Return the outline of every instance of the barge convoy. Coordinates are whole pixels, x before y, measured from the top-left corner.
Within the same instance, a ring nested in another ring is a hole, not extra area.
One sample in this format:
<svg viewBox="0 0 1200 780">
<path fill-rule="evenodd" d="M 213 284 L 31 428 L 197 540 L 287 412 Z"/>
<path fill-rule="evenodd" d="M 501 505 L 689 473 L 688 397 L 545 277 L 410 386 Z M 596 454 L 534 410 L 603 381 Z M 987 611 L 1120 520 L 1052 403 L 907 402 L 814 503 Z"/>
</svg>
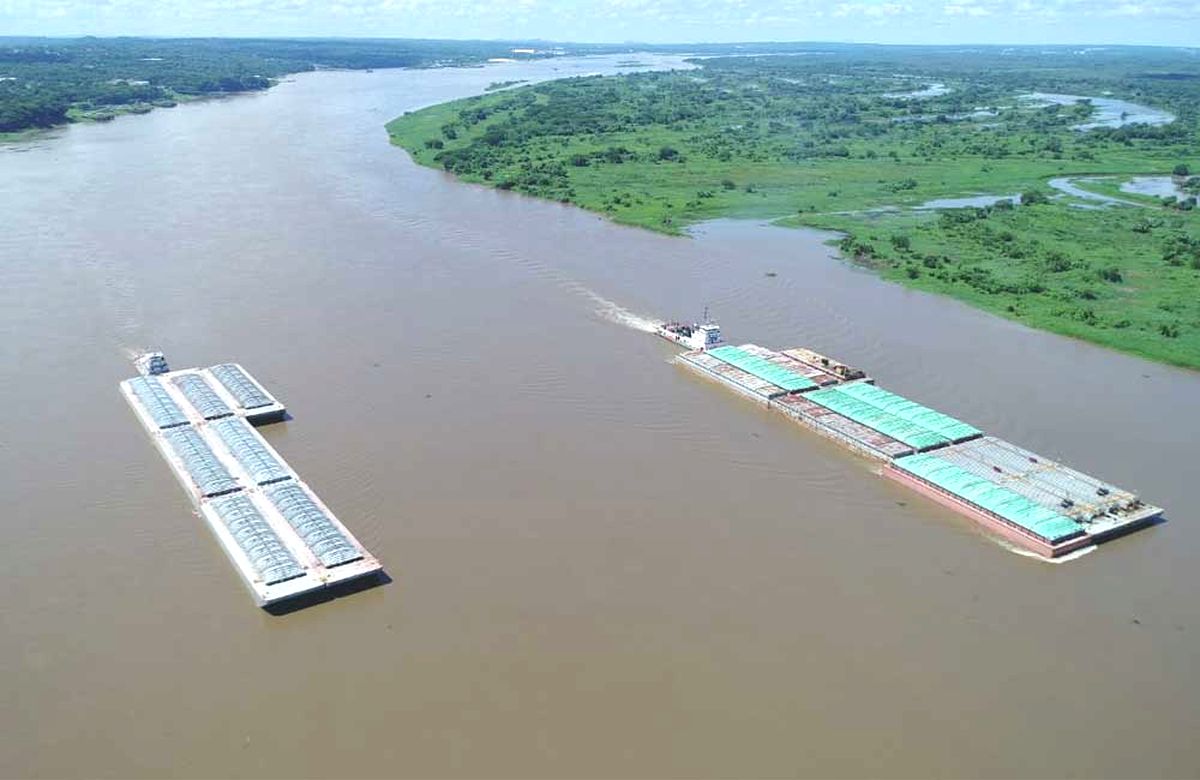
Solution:
<svg viewBox="0 0 1200 780">
<path fill-rule="evenodd" d="M 974 520 L 990 532 L 1026 550 L 1054 559 L 1154 523 L 1164 510 L 1142 502 L 1135 494 L 1087 475 L 882 388 L 863 371 L 808 349 L 769 350 L 754 344 L 725 345 L 718 327 L 706 315 L 703 322 L 689 326 L 674 322 L 659 325 L 656 334 L 688 350 L 676 358 L 680 364 L 786 416 L 816 432 L 883 464 L 882 474 Z"/>
<path fill-rule="evenodd" d="M 205 368 L 170 371 L 163 354 L 151 351 L 134 360 L 141 375 L 119 383 L 122 393 L 258 603 L 262 608 L 379 573 L 383 568 L 254 427 L 286 418 L 286 408 L 239 364 L 227 363 Z"/>
</svg>

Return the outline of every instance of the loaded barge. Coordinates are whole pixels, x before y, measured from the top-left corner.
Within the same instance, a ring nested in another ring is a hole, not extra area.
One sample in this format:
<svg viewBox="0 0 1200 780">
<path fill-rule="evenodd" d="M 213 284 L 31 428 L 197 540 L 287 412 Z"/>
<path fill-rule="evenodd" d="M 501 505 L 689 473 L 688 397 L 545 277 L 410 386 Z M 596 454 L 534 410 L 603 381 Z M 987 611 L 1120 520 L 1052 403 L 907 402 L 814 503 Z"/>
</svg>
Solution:
<svg viewBox="0 0 1200 780">
<path fill-rule="evenodd" d="M 676 359 L 680 364 L 786 416 L 816 432 L 883 464 L 883 474 L 976 521 L 990 532 L 1043 557 L 1056 558 L 1146 526 L 1161 518 L 1163 509 L 1142 502 L 1135 494 L 1084 474 L 882 388 L 862 370 L 804 348 L 775 351 L 752 344 L 724 345 L 719 328 L 705 318 L 704 331 L 693 325 L 685 338 L 672 338 L 679 323 L 665 323 L 657 329 L 660 336 L 690 348 Z M 715 342 L 703 335 L 716 332 Z"/>
<path fill-rule="evenodd" d="M 286 408 L 239 364 L 227 363 L 207 368 L 170 371 L 161 353 L 141 355 L 134 361 L 141 375 L 120 383 L 120 390 L 260 606 L 264 607 L 379 573 L 383 568 L 253 426 L 285 419 Z"/>
</svg>

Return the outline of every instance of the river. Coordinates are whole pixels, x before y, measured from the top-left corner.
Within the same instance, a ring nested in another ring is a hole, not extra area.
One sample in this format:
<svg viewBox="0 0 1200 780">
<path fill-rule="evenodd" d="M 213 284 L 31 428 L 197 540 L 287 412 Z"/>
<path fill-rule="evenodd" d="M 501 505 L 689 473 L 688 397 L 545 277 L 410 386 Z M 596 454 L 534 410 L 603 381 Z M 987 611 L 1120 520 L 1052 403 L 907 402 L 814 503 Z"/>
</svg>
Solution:
<svg viewBox="0 0 1200 780">
<path fill-rule="evenodd" d="M 819 235 L 739 222 L 710 223 L 686 240 L 616 226 L 582 210 L 455 182 L 390 146 L 382 124 L 404 110 L 480 91 L 491 82 L 616 69 L 617 58 L 465 69 L 307 73 L 260 94 L 74 127 L 0 151 L 0 405 L 0 491 L 5 503 L 0 604 L 0 674 L 4 687 L 0 776 L 1178 776 L 1200 769 L 1200 580 L 1196 451 L 1200 376 L 1003 321 L 951 300 L 901 288 L 835 260 Z M 1015 555 L 961 518 L 874 474 L 872 464 L 669 363 L 670 346 L 621 323 L 620 313 L 690 317 L 707 304 L 735 343 L 812 347 L 868 368 L 883 385 L 1140 493 L 1166 508 L 1168 521 L 1059 566 Z M 387 568 L 391 583 L 278 617 L 257 609 L 118 392 L 131 348 L 160 345 L 176 367 L 239 360 L 286 403 L 295 418 L 263 432 Z"/>
</svg>

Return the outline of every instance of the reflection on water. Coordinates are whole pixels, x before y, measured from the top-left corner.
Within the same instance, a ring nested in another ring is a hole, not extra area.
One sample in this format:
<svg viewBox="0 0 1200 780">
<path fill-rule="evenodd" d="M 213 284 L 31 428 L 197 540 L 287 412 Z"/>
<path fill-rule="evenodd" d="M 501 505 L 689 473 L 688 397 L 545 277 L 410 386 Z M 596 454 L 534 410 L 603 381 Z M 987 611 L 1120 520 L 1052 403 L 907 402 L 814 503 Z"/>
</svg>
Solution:
<svg viewBox="0 0 1200 780">
<path fill-rule="evenodd" d="M 1192 193 L 1185 191 L 1180 184 L 1180 179 L 1170 176 L 1138 176 L 1120 184 L 1121 191 L 1133 194 L 1147 195 L 1157 197 L 1174 197 L 1182 199 L 1189 197 Z"/>
<path fill-rule="evenodd" d="M 1078 183 L 1095 183 L 1103 180 L 1103 177 L 1057 177 L 1051 179 L 1047 182 L 1050 187 L 1064 195 L 1091 202 L 1091 204 L 1072 204 L 1081 207 L 1091 205 L 1103 208 L 1111 205 L 1130 206 L 1140 207 L 1144 205 L 1135 201 L 1119 198 L 1085 189 Z"/>
<path fill-rule="evenodd" d="M 1168 112 L 1122 100 L 1110 98 L 1035 92 L 1021 97 L 1030 103 L 1045 105 L 1071 105 L 1087 101 L 1094 107 L 1091 121 L 1075 125 L 1072 129 L 1086 131 L 1102 127 L 1119 127 L 1135 124 L 1143 124 L 1155 126 L 1169 124 L 1177 118 Z"/>
<path fill-rule="evenodd" d="M 577 209 L 458 183 L 389 147 L 383 124 L 401 111 L 479 91 L 495 80 L 542 78 L 620 65 L 559 60 L 476 69 L 307 73 L 264 94 L 76 127 L 1 158 L 0 400 L 7 411 L 0 447 L 0 492 L 6 503 L 0 662 L 5 688 L 0 776 L 791 775 L 1190 775 L 1199 762 L 1200 701 L 1194 464 L 1200 377 L 994 319 L 953 301 L 901 288 L 831 259 L 822 235 L 738 222 L 708 223 L 690 240 L 622 228 Z M 972 524 L 873 474 L 872 464 L 669 363 L 669 344 L 613 323 L 605 313 L 683 316 L 709 306 L 731 341 L 814 348 L 866 367 L 886 386 L 1148 496 L 1168 508 L 1169 522 L 1061 567 L 1024 560 L 981 538 Z M 131 369 L 123 350 L 153 343 L 178 367 L 238 359 L 286 403 L 297 420 L 263 430 L 386 568 L 394 582 L 279 617 L 257 610 L 115 389 Z"/>
<path fill-rule="evenodd" d="M 1020 194 L 1010 195 L 982 195 L 954 198 L 948 198 L 929 200 L 913 208 L 921 210 L 950 209 L 957 208 L 984 208 L 1005 201 L 1015 204 L 1020 202 Z"/>
<path fill-rule="evenodd" d="M 931 83 L 919 89 L 906 92 L 896 92 L 884 93 L 882 97 L 896 99 L 912 99 L 917 100 L 934 97 L 942 96 L 948 94 L 952 91 L 949 87 L 941 83 Z"/>
</svg>

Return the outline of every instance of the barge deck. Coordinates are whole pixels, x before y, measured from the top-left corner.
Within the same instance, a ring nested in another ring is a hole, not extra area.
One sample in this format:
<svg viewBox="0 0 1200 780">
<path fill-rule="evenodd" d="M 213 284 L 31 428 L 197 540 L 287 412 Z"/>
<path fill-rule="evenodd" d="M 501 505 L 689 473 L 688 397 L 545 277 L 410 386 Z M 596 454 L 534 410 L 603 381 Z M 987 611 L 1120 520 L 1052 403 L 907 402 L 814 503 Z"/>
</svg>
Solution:
<svg viewBox="0 0 1200 780">
<path fill-rule="evenodd" d="M 685 352 L 676 358 L 680 364 L 774 410 L 820 434 L 883 464 L 883 474 L 976 521 L 990 532 L 1047 558 L 1059 557 L 1149 525 L 1160 519 L 1163 509 L 1144 503 L 1134 494 L 986 433 L 976 427 L 883 389 L 863 371 L 804 348 L 773 351 L 754 344 Z"/>
<path fill-rule="evenodd" d="M 286 408 L 240 365 L 228 363 L 203 369 L 187 369 L 137 377 L 123 381 L 119 388 L 259 605 L 264 607 L 379 573 L 382 566 L 253 426 L 284 419 Z"/>
</svg>

